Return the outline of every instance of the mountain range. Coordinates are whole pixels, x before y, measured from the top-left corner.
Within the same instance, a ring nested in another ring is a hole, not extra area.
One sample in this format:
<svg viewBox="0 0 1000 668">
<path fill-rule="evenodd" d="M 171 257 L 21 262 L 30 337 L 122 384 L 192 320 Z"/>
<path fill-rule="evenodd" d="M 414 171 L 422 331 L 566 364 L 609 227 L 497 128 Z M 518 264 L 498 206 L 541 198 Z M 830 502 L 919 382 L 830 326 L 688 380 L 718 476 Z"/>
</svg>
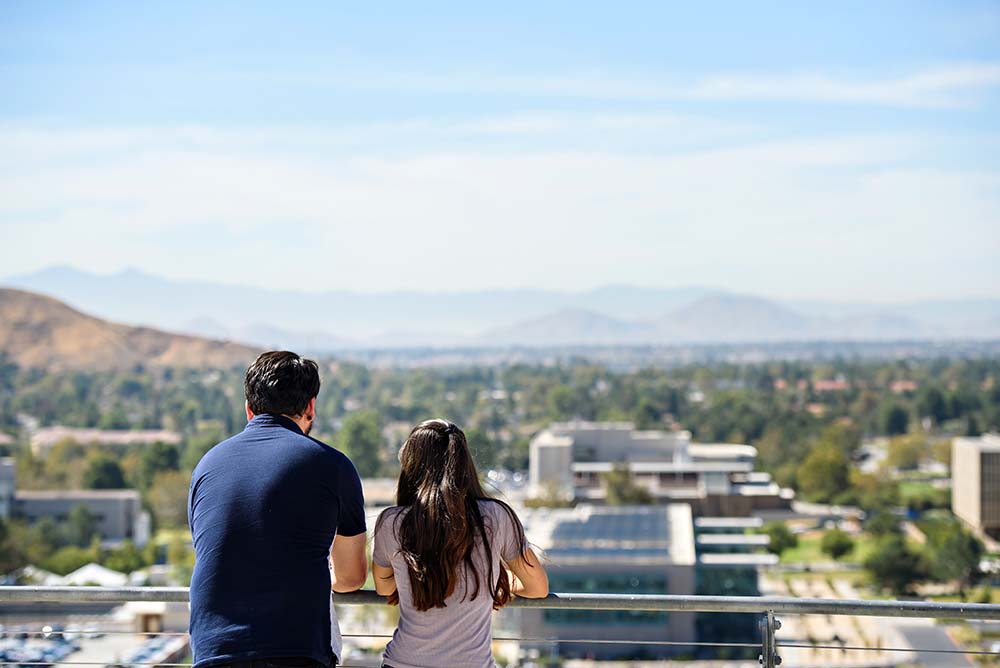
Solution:
<svg viewBox="0 0 1000 668">
<path fill-rule="evenodd" d="M 511 290 L 434 293 L 410 292 L 370 293 L 342 291 L 275 290 L 204 282 L 175 281 L 133 269 L 113 274 L 95 274 L 68 267 L 54 267 L 34 273 L 6 278 L 4 284 L 47 294 L 101 317 L 218 339 L 235 340 L 262 347 L 280 346 L 313 352 L 386 348 L 676 344 L 681 343 L 747 343 L 814 340 L 877 341 L 908 339 L 1000 339 L 1000 299 L 944 300 L 888 304 L 785 302 L 698 286 L 664 289 L 612 285 L 587 291 Z"/>
<path fill-rule="evenodd" d="M 19 366 L 52 369 L 80 369 L 97 370 L 130 368 L 138 364 L 157 366 L 218 367 L 244 366 L 254 359 L 258 350 L 238 344 L 170 333 L 147 327 L 134 327 L 108 322 L 80 312 L 53 298 L 19 290 L 0 288 L 0 350 Z"/>
</svg>

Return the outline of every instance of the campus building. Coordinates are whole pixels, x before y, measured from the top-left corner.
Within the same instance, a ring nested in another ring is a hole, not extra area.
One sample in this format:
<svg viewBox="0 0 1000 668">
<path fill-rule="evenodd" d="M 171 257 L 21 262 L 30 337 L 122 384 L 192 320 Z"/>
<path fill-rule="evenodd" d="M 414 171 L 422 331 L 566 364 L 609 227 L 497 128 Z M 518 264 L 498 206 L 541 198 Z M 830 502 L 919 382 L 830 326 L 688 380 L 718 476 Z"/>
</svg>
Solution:
<svg viewBox="0 0 1000 668">
<path fill-rule="evenodd" d="M 0 459 L 0 517 L 13 517 L 34 523 L 47 516 L 58 522 L 65 521 L 76 506 L 83 506 L 96 518 L 98 534 L 104 543 L 116 543 L 129 539 L 139 546 L 145 545 L 150 538 L 151 525 L 149 513 L 143 509 L 139 492 L 131 489 L 113 490 L 17 490 L 14 459 Z"/>
<path fill-rule="evenodd" d="M 692 443 L 690 431 L 637 430 L 628 422 L 569 422 L 552 424 L 536 435 L 530 444 L 529 467 L 530 493 L 536 496 L 554 495 L 579 501 L 603 502 L 605 495 L 601 477 L 618 467 L 627 467 L 635 482 L 643 486 L 660 502 L 688 502 L 696 516 L 747 516 L 758 510 L 775 510 L 789 508 L 794 492 L 779 487 L 768 474 L 754 471 L 757 452 L 752 446 L 740 444 Z"/>
<path fill-rule="evenodd" d="M 742 518 L 713 518 L 718 526 L 707 543 L 715 543 L 704 555 L 699 552 L 700 539 L 689 503 L 651 506 L 601 506 L 583 503 L 573 508 L 538 508 L 520 511 L 530 542 L 543 550 L 551 591 L 579 593 L 692 595 L 698 593 L 737 595 L 757 593 L 757 568 L 774 562 L 773 555 L 751 553 L 756 547 L 767 547 L 767 536 L 746 536 Z M 546 610 L 532 609 L 505 610 L 504 615 L 513 616 L 521 637 L 582 638 L 604 641 L 669 641 L 680 645 L 628 644 L 563 641 L 538 644 L 533 648 L 564 657 L 627 658 L 661 658 L 680 654 L 693 656 L 699 653 L 697 648 L 683 643 L 697 641 L 702 623 L 700 616 L 693 613 L 636 611 Z M 738 623 L 739 640 L 744 638 L 747 626 L 753 634 L 753 619 Z M 715 625 L 711 630 L 728 638 L 732 635 Z"/>
<path fill-rule="evenodd" d="M 13 509 L 16 478 L 15 480 L 16 466 L 13 458 L 0 458 L 0 519 L 5 519 L 11 516 Z"/>
<path fill-rule="evenodd" d="M 181 442 L 181 434 L 167 430 L 112 430 L 89 428 L 74 428 L 62 426 L 40 428 L 31 435 L 30 442 L 32 453 L 35 457 L 45 457 L 60 442 L 72 442 L 80 445 L 135 446 L 149 445 L 158 442 L 178 446 Z"/>
<path fill-rule="evenodd" d="M 995 538 L 1000 536 L 1000 434 L 986 434 L 979 437 L 954 438 L 952 448 L 952 507 L 954 514 L 975 531 Z"/>
</svg>

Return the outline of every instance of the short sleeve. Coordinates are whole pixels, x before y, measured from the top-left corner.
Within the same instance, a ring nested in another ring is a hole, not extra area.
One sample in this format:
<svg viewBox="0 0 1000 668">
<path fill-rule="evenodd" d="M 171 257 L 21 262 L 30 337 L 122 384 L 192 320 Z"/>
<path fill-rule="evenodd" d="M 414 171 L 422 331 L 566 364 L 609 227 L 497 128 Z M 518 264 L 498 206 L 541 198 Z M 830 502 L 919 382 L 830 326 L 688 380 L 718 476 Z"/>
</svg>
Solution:
<svg viewBox="0 0 1000 668">
<path fill-rule="evenodd" d="M 373 563 L 381 567 L 387 568 L 391 567 L 391 555 L 397 548 L 397 543 L 394 531 L 394 509 L 390 508 L 383 511 L 376 523 L 373 541 L 372 554 Z"/>
<path fill-rule="evenodd" d="M 493 514 L 495 530 L 494 542 L 499 546 L 501 560 L 508 563 L 523 556 L 522 551 L 522 545 L 525 545 L 523 526 L 519 520 L 498 503 L 491 503 Z"/>
<path fill-rule="evenodd" d="M 340 498 L 337 534 L 347 537 L 356 536 L 366 532 L 366 524 L 363 494 L 361 480 L 354 466 L 348 461 L 343 468 L 340 478 L 339 492 Z"/>
</svg>

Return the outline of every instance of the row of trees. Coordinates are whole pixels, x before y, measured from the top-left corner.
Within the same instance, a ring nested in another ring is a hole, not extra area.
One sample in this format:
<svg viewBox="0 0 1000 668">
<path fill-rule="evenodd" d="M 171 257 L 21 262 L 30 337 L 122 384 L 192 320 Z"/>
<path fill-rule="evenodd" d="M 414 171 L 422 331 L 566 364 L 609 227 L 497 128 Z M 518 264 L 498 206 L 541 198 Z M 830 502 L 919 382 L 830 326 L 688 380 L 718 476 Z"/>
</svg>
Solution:
<svg viewBox="0 0 1000 668">
<path fill-rule="evenodd" d="M 867 435 L 895 435 L 911 431 L 924 418 L 937 429 L 956 434 L 1000 427 L 1000 360 L 969 360 L 788 362 L 748 365 L 722 364 L 620 372 L 581 361 L 556 367 L 520 365 L 459 369 L 373 370 L 357 364 L 323 362 L 323 387 L 319 398 L 320 432 L 335 432 L 343 419 L 360 408 L 374 411 L 384 423 L 413 422 L 440 414 L 482 431 L 494 444 L 496 463 L 504 462 L 508 447 L 531 426 L 564 419 L 633 420 L 641 429 L 677 422 L 703 441 L 737 441 L 760 445 L 765 465 L 777 469 L 797 445 L 814 439 L 830 424 L 846 419 Z M 135 369 L 92 373 L 21 370 L 0 358 L 0 427 L 14 428 L 17 414 L 32 415 L 42 423 L 115 428 L 169 428 L 193 436 L 208 422 L 228 434 L 242 427 L 242 369 L 214 370 Z M 843 389 L 816 391 L 818 380 L 842 378 Z M 902 379 L 917 384 L 914 392 L 892 385 Z M 516 457 L 504 463 L 517 464 Z"/>
<path fill-rule="evenodd" d="M 927 539 L 923 546 L 917 546 L 905 536 L 899 518 L 889 511 L 881 511 L 872 516 L 865 524 L 864 540 L 874 542 L 862 557 L 861 562 L 873 585 L 879 589 L 885 589 L 898 596 L 912 593 L 914 585 L 928 581 L 957 583 L 961 596 L 979 578 L 979 563 L 984 551 L 982 543 L 955 520 L 947 515 L 922 521 L 921 527 Z M 839 528 L 833 528 L 824 532 L 820 541 L 820 550 L 836 561 L 854 554 L 860 543 Z M 765 525 L 765 533 L 772 538 L 768 550 L 779 555 L 798 546 L 799 539 L 782 523 L 776 522 Z"/>
</svg>

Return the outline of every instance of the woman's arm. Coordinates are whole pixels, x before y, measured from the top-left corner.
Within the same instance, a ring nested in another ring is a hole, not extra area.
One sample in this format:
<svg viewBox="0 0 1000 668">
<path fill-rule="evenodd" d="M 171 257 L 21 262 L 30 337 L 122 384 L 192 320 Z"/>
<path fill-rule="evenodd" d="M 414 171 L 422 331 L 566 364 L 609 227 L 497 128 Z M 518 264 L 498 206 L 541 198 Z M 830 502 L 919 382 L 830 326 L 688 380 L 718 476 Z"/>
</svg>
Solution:
<svg viewBox="0 0 1000 668">
<path fill-rule="evenodd" d="M 523 555 L 513 560 L 507 565 L 512 575 L 511 582 L 511 593 L 522 598 L 545 598 L 549 592 L 548 577 L 538 558 L 529 546 Z"/>
<path fill-rule="evenodd" d="M 375 589 L 378 594 L 382 596 L 388 596 L 396 592 L 396 586 L 393 569 L 390 567 L 381 566 L 372 561 L 372 571 Z"/>
</svg>

